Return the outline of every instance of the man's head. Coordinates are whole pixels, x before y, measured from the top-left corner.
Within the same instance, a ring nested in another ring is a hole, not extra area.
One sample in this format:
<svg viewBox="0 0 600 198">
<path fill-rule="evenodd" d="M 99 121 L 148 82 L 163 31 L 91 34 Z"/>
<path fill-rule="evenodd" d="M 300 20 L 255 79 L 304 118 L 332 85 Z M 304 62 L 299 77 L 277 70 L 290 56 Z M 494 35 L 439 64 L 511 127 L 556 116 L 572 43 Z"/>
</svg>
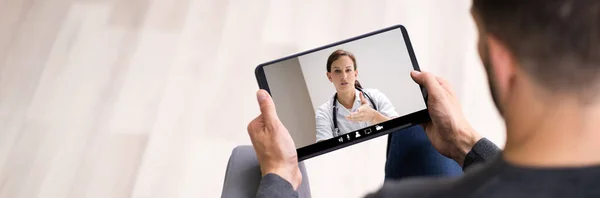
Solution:
<svg viewBox="0 0 600 198">
<path fill-rule="evenodd" d="M 487 73 L 493 97 L 497 107 L 502 114 L 513 100 L 509 98 L 521 98 L 515 93 L 516 88 L 531 87 L 530 91 L 540 98 L 558 96 L 576 97 L 584 105 L 599 99 L 600 91 L 600 1 L 594 0 L 473 0 L 472 13 L 479 29 L 479 52 Z"/>
</svg>

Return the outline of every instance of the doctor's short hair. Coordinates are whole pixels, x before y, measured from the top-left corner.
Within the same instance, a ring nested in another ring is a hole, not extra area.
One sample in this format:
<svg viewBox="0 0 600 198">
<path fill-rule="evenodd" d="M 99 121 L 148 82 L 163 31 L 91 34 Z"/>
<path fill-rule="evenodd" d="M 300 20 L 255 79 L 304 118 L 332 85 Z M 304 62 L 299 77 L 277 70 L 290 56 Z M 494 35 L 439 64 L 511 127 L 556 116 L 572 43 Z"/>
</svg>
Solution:
<svg viewBox="0 0 600 198">
<path fill-rule="evenodd" d="M 543 87 L 551 91 L 568 91 L 581 96 L 589 96 L 600 87 L 593 87 L 600 84 L 600 1 L 596 0 L 473 0 L 472 12 L 475 17 L 479 18 L 480 32 L 484 34 L 492 35 L 505 45 L 515 58 L 521 68 Z"/>
<path fill-rule="evenodd" d="M 347 51 L 340 49 L 339 49 L 335 51 L 328 57 L 326 68 L 327 72 L 331 72 L 331 67 L 332 63 L 339 59 L 341 57 L 346 56 L 350 58 L 353 62 L 354 70 L 358 69 L 357 68 L 357 64 L 355 56 L 351 53 Z M 362 86 L 358 80 L 355 80 L 355 88 L 363 89 L 362 88 Z"/>
</svg>

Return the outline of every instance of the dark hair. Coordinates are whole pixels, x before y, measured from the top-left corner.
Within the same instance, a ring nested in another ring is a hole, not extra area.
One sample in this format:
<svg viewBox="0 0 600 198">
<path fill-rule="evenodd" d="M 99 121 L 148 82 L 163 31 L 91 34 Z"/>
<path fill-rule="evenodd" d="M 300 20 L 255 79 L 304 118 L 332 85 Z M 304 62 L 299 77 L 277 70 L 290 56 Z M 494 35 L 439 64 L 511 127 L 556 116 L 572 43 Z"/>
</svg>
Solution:
<svg viewBox="0 0 600 198">
<path fill-rule="evenodd" d="M 345 56 L 349 57 L 353 62 L 354 68 L 355 71 L 357 69 L 357 65 L 355 56 L 351 53 L 347 51 L 339 49 L 335 51 L 328 57 L 326 68 L 327 72 L 331 72 L 331 67 L 332 63 L 339 59 L 340 57 Z M 360 84 L 358 80 L 355 80 L 355 88 L 357 88 L 362 89 L 362 85 Z"/>
<path fill-rule="evenodd" d="M 492 35 L 505 45 L 528 74 L 543 87 L 552 91 L 574 91 L 580 95 L 599 87 L 589 87 L 600 82 L 600 1 L 592 0 L 582 0 L 578 1 L 566 0 L 473 0 L 472 12 L 479 20 L 482 33 Z"/>
</svg>

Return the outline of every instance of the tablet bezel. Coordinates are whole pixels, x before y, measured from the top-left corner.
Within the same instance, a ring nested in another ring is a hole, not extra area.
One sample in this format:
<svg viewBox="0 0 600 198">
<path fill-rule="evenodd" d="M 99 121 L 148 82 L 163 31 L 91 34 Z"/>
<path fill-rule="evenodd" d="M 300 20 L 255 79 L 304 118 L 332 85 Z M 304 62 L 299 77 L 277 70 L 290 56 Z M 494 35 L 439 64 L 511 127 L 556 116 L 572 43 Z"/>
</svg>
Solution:
<svg viewBox="0 0 600 198">
<path fill-rule="evenodd" d="M 409 127 L 429 121 L 430 117 L 427 108 L 427 99 L 428 95 L 426 89 L 422 86 L 416 83 L 415 83 L 421 90 L 426 107 L 425 109 L 403 116 L 378 124 L 347 133 L 347 134 L 361 133 L 361 138 L 340 142 L 338 136 L 330 139 L 314 143 L 297 149 L 298 161 L 302 161 L 311 158 L 333 151 L 378 137 L 389 134 L 397 130 Z M 410 41 L 408 33 L 406 29 L 403 25 L 396 25 L 361 35 L 305 51 L 294 54 L 258 65 L 255 70 L 255 74 L 260 89 L 264 89 L 271 94 L 263 67 L 279 62 L 294 58 L 332 47 L 364 38 L 372 36 L 396 29 L 400 29 L 402 33 L 414 70 L 420 71 L 418 63 Z M 377 131 L 375 126 L 382 126 L 384 131 Z M 375 132 L 368 134 L 363 133 L 368 129 Z M 402 74 L 406 75 L 410 74 Z"/>
</svg>

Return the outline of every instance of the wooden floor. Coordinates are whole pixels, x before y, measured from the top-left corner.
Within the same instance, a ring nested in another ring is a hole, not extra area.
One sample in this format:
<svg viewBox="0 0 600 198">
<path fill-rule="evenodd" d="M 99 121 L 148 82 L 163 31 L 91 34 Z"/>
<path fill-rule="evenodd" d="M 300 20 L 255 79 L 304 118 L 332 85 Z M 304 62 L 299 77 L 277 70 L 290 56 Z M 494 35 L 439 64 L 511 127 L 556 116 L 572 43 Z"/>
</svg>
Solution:
<svg viewBox="0 0 600 198">
<path fill-rule="evenodd" d="M 231 150 L 235 145 L 250 144 L 245 125 L 259 113 L 255 97 L 257 87 L 253 71 L 255 66 L 265 61 L 399 23 L 407 26 L 422 68 L 438 73 L 455 85 L 467 115 L 477 129 L 499 144 L 504 140 L 502 124 L 489 98 L 486 81 L 475 50 L 475 30 L 468 11 L 471 1 L 405 0 L 324 1 L 260 0 L 0 0 L 0 198 L 71 197 L 75 198 L 164 197 L 220 197 L 225 167 Z M 383 181 L 385 138 L 380 138 L 306 161 L 314 197 L 358 197 L 377 188 Z"/>
</svg>

